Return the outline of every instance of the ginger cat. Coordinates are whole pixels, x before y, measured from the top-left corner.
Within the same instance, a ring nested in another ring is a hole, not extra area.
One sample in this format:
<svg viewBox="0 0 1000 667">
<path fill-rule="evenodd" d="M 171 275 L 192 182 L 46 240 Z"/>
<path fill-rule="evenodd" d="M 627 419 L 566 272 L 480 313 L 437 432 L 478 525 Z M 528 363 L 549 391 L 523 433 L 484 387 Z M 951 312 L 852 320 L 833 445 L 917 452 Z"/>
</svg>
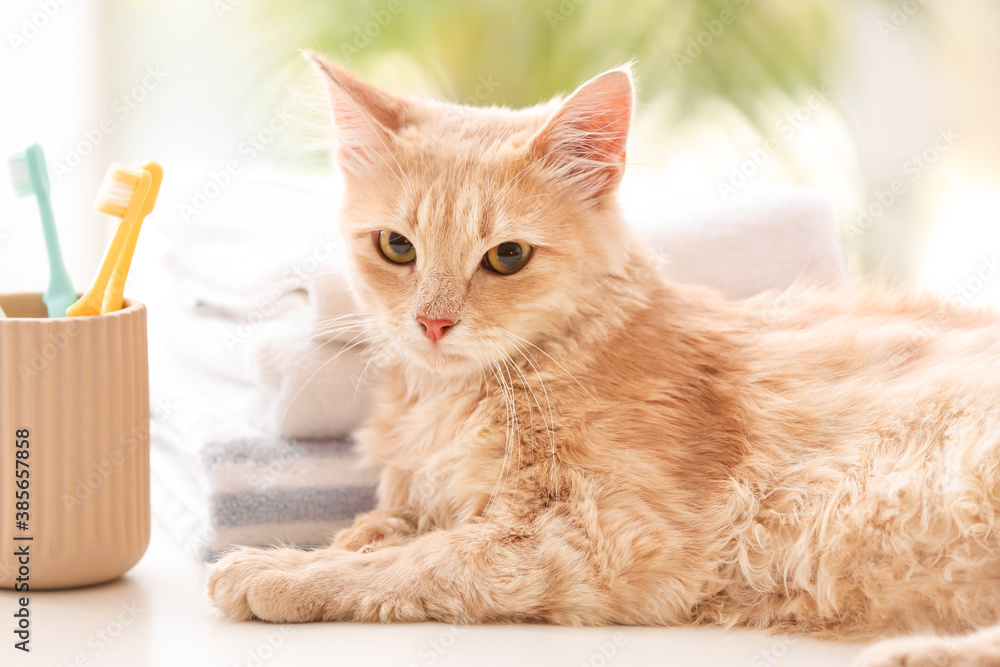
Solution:
<svg viewBox="0 0 1000 667">
<path fill-rule="evenodd" d="M 357 436 L 361 449 L 382 467 L 378 509 L 360 517 L 324 550 L 245 549 L 226 554 L 210 571 L 207 590 L 217 608 L 234 620 L 257 618 L 273 622 L 344 621 L 542 622 L 572 625 L 717 623 L 849 639 L 915 632 L 965 633 L 1000 621 L 1000 318 L 994 313 L 959 309 L 932 298 L 895 295 L 875 288 L 842 295 L 802 286 L 782 317 L 766 317 L 775 294 L 730 303 L 707 289 L 665 283 L 621 218 L 615 197 L 622 172 L 634 94 L 628 68 L 612 70 L 584 84 L 566 100 L 524 110 L 462 107 L 389 94 L 317 56 L 310 56 L 327 79 L 347 190 L 341 220 L 357 297 L 375 315 L 361 325 L 395 351 L 383 367 L 370 420 Z M 965 639 L 910 638 L 873 646 L 858 664 L 1000 665 L 1000 630 L 993 628 Z"/>
</svg>

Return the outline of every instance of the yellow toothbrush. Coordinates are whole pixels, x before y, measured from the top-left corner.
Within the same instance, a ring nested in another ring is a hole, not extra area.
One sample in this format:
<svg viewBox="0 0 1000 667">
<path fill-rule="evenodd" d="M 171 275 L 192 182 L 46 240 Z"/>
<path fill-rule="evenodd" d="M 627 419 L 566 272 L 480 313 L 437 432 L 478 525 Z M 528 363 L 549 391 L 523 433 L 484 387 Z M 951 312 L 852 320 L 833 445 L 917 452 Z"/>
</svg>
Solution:
<svg viewBox="0 0 1000 667">
<path fill-rule="evenodd" d="M 117 227 L 92 285 L 83 296 L 66 311 L 67 317 L 100 315 L 105 299 L 105 293 L 112 275 L 115 270 L 130 231 L 135 222 L 148 212 L 144 204 L 153 187 L 153 175 L 144 168 L 130 169 L 114 163 L 108 170 L 95 204 L 96 211 L 121 219 Z M 162 171 L 157 164 L 153 170 L 161 177 Z M 119 284 L 125 284 L 123 278 Z"/>
<path fill-rule="evenodd" d="M 123 305 L 123 292 L 142 224 L 155 205 L 163 173 L 162 169 L 158 163 L 150 162 L 142 166 L 141 171 L 149 175 L 150 181 L 148 190 L 134 219 L 129 228 L 122 248 L 117 259 L 104 295 L 101 311 L 103 313 L 113 312 L 121 309 Z"/>
</svg>

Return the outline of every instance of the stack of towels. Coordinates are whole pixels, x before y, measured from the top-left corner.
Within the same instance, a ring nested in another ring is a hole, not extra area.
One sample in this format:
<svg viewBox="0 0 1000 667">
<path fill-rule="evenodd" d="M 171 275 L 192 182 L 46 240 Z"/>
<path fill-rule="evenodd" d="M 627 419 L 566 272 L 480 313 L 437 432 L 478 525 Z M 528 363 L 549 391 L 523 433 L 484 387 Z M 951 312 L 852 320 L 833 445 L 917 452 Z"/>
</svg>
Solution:
<svg viewBox="0 0 1000 667">
<path fill-rule="evenodd" d="M 368 402 L 367 391 L 377 371 L 368 366 L 367 350 L 349 333 L 328 333 L 326 323 L 355 309 L 343 271 L 344 260 L 335 223 L 338 197 L 278 184 L 245 182 L 232 185 L 196 223 L 172 226 L 158 276 L 145 280 L 139 298 L 149 305 L 151 394 L 151 466 L 153 512 L 188 551 L 205 560 L 234 545 L 324 545 L 357 514 L 374 507 L 377 471 L 363 464 L 352 448 L 349 434 L 363 421 Z M 769 188 L 748 193 L 731 204 L 664 216 L 665 203 L 637 193 L 625 194 L 624 208 L 649 241 L 651 251 L 662 257 L 661 270 L 669 280 L 710 285 L 731 298 L 742 298 L 770 289 L 783 289 L 801 275 L 811 273 L 833 284 L 849 284 L 843 253 L 836 236 L 832 207 L 825 197 L 804 188 Z"/>
<path fill-rule="evenodd" d="M 318 308 L 347 313 L 354 309 L 342 275 L 343 258 L 335 225 L 336 197 L 267 182 L 235 182 L 198 220 L 164 225 L 167 251 L 143 279 L 138 297 L 149 305 L 151 412 L 151 497 L 154 514 L 189 553 L 206 560 L 234 545 L 324 544 L 357 514 L 373 508 L 377 471 L 361 464 L 348 439 L 364 412 L 365 394 L 356 390 L 366 360 L 360 348 L 326 363 L 343 350 L 348 339 L 316 336 L 312 325 Z"/>
</svg>

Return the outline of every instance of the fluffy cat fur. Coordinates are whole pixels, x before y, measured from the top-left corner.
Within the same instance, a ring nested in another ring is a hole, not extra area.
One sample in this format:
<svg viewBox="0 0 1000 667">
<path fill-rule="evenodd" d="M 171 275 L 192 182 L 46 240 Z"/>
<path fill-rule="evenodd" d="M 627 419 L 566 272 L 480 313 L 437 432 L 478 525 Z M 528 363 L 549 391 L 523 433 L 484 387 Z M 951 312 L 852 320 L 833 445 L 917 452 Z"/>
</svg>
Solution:
<svg viewBox="0 0 1000 667">
<path fill-rule="evenodd" d="M 313 55 L 328 84 L 347 187 L 341 219 L 357 296 L 372 316 L 349 324 L 371 334 L 384 353 L 373 411 L 357 440 L 369 458 L 383 467 L 378 506 L 320 550 L 244 549 L 229 553 L 210 569 L 207 591 L 228 618 L 279 622 L 346 621 L 542 622 L 573 625 L 710 623 L 852 639 L 916 632 L 963 633 L 997 624 L 1000 613 L 1000 325 L 997 314 L 953 307 L 936 299 L 868 288 L 849 295 L 794 285 L 775 310 L 776 294 L 731 303 L 702 288 L 665 283 L 619 215 L 614 193 L 622 175 L 633 94 L 629 68 L 614 69 L 581 86 L 571 97 L 532 109 L 470 108 L 392 95 Z M 995 628 L 965 639 L 909 639 L 877 645 L 858 660 L 863 664 L 1000 665 L 1000 632 Z M 524 269 L 511 275 L 494 274 L 479 266 L 486 250 L 508 240 L 529 243 L 534 252 Z M 417 247 L 416 263 L 396 265 L 381 257 L 374 239 L 379 229 L 399 232 Z M 436 345 L 425 336 L 416 316 L 457 321 Z"/>
</svg>

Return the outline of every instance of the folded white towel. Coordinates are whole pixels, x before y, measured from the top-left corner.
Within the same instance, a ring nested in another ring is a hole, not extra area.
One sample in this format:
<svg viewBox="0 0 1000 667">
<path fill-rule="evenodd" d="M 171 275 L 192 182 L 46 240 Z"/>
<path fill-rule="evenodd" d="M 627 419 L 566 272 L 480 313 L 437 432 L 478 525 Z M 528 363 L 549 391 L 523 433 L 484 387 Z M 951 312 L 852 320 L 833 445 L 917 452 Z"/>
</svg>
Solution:
<svg viewBox="0 0 1000 667">
<path fill-rule="evenodd" d="M 757 186 L 727 203 L 677 209 L 647 193 L 623 199 L 626 219 L 650 238 L 653 246 L 666 260 L 662 267 L 663 276 L 674 282 L 710 286 L 731 299 L 743 299 L 771 289 L 784 289 L 796 280 L 805 276 L 832 287 L 845 287 L 851 284 L 843 249 L 838 239 L 833 205 L 829 197 L 814 189 L 795 186 Z"/>
</svg>

